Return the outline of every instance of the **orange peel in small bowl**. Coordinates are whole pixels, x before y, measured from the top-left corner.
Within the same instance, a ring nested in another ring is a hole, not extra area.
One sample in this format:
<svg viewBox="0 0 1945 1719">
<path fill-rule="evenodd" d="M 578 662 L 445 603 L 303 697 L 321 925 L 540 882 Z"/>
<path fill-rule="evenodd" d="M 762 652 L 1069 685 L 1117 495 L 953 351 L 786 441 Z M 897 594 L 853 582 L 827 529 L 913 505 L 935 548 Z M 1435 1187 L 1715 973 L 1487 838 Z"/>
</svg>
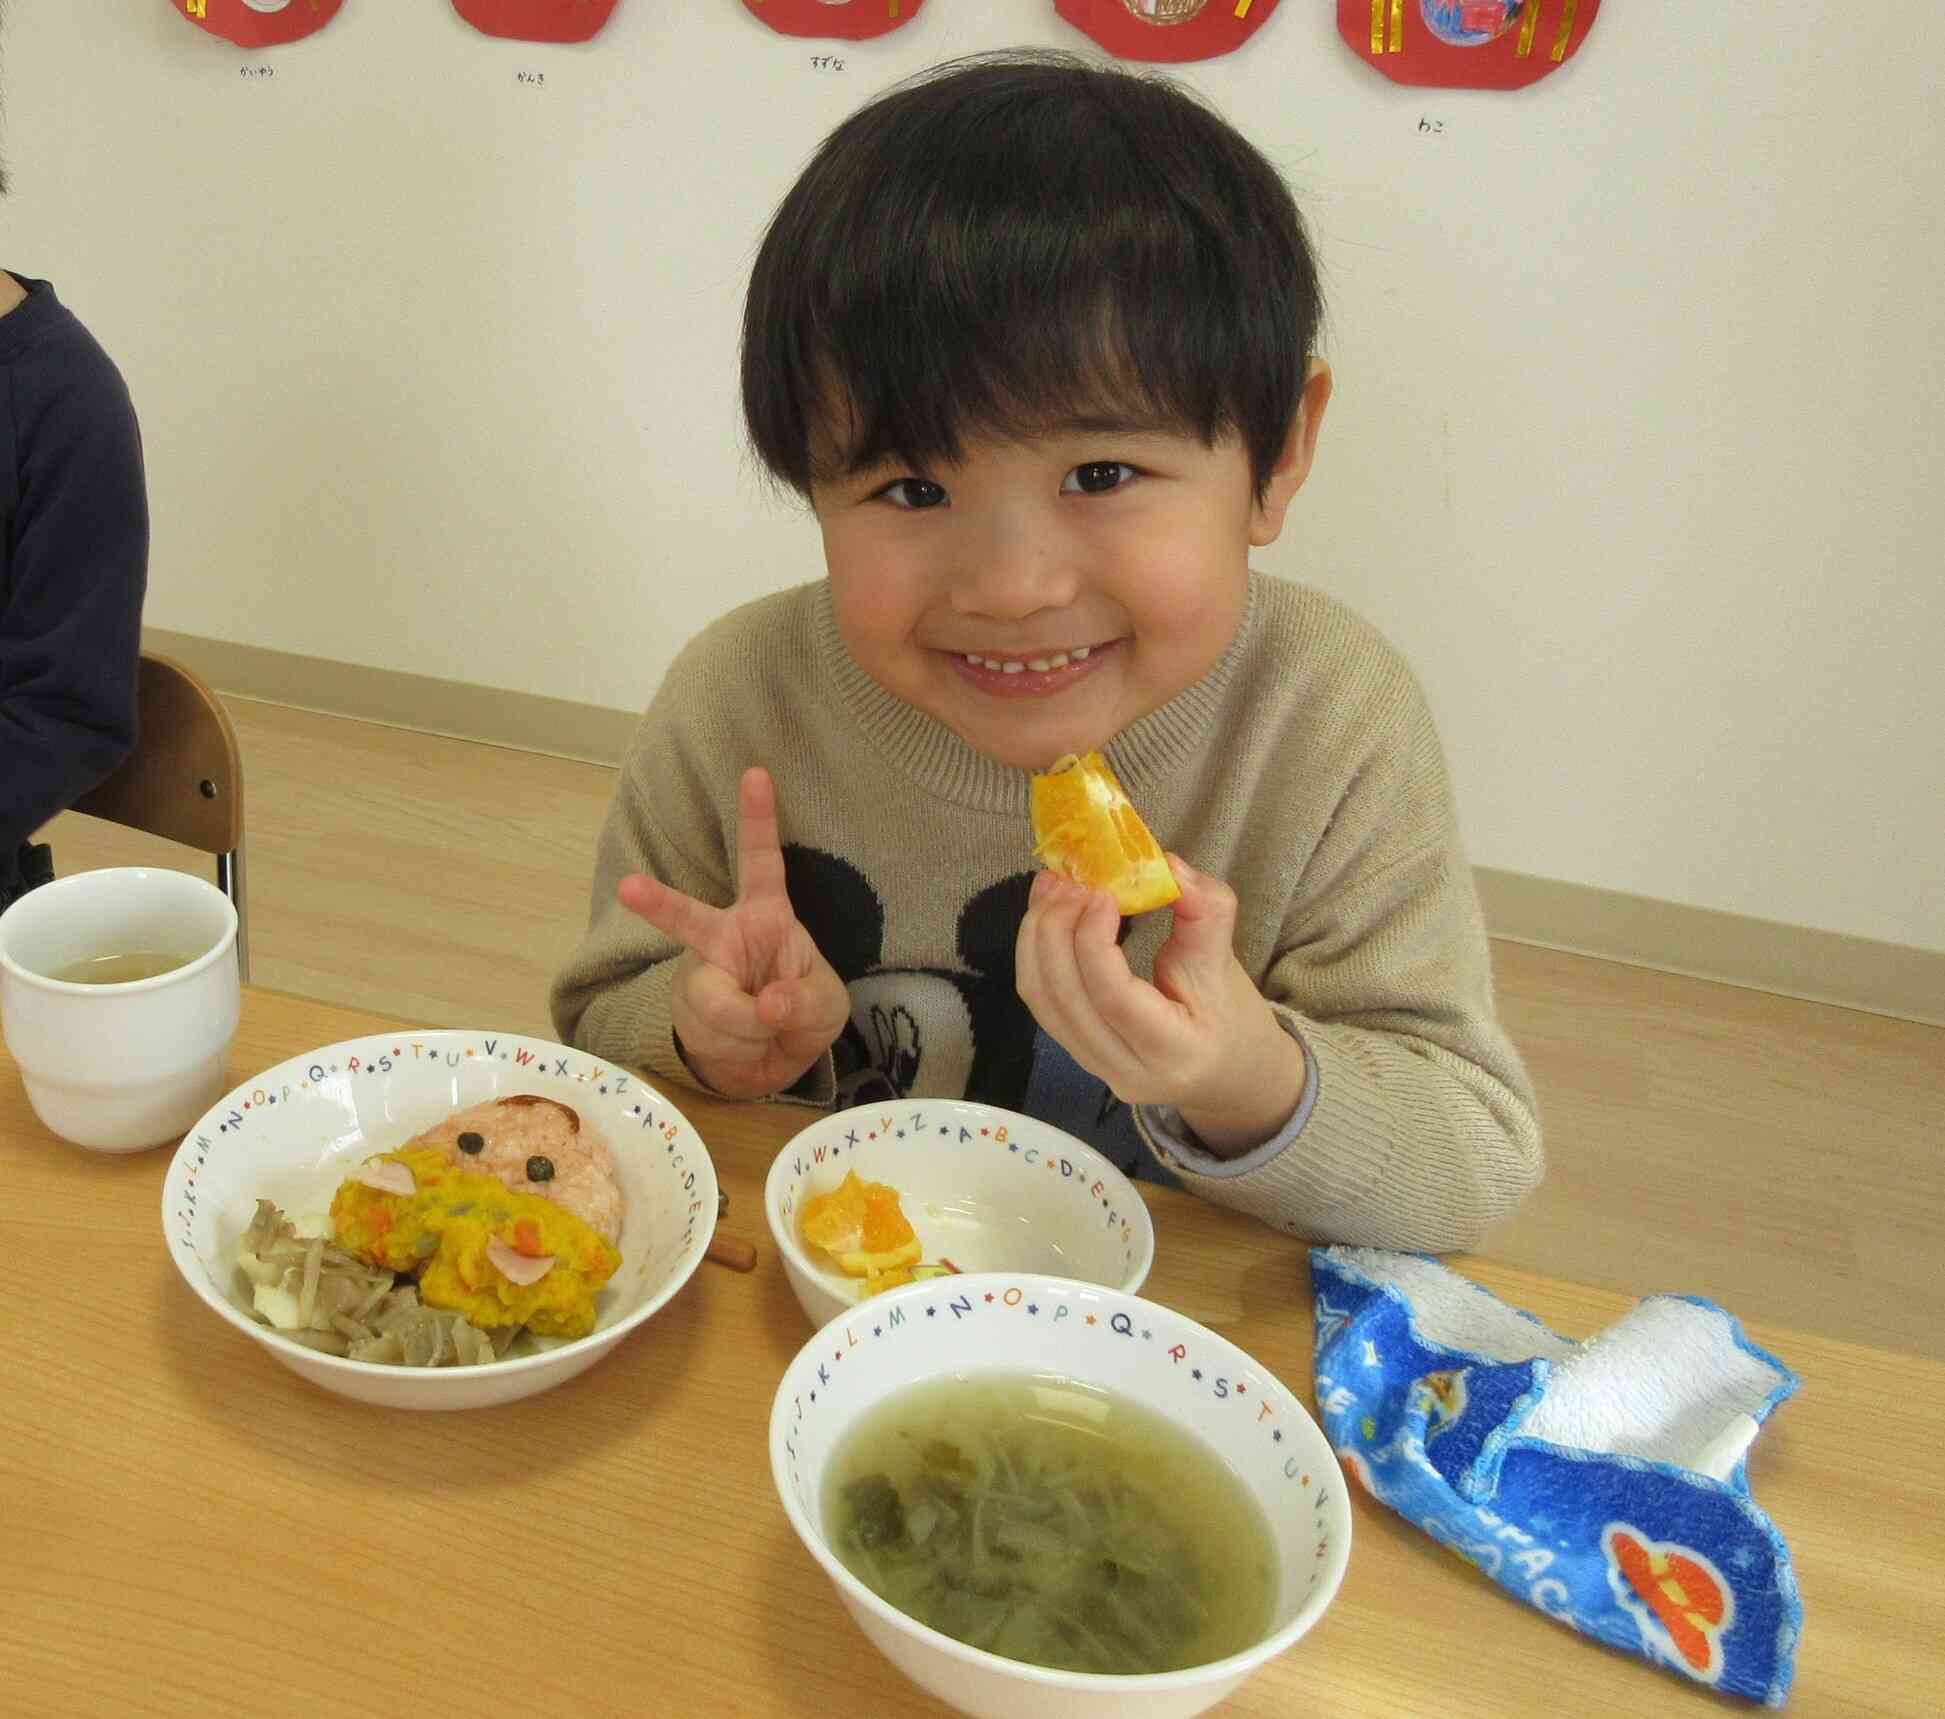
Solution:
<svg viewBox="0 0 1945 1719">
<path fill-rule="evenodd" d="M 1031 816 L 1035 839 L 1034 854 L 1052 871 L 1072 881 L 1111 893 L 1124 917 L 1140 914 L 1176 901 L 1182 892 L 1158 843 L 1133 806 L 1113 770 L 1098 751 L 1066 755 L 1031 781 Z"/>
</svg>

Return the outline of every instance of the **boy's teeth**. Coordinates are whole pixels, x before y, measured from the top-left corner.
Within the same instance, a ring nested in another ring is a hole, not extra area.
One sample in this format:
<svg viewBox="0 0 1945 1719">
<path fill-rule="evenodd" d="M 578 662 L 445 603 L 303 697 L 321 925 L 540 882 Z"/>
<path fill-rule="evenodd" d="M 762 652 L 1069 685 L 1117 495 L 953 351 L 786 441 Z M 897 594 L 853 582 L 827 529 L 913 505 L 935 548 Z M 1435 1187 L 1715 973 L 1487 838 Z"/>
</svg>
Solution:
<svg viewBox="0 0 1945 1719">
<path fill-rule="evenodd" d="M 1067 666 L 1070 661 L 1084 660 L 1091 654 L 1091 647 L 1079 647 L 1070 652 L 1055 653 L 1052 657 L 1023 660 L 1005 660 L 986 658 L 976 653 L 967 653 L 965 659 L 969 664 L 1009 674 L 1031 670 L 1035 672 L 1046 672 Z"/>
</svg>

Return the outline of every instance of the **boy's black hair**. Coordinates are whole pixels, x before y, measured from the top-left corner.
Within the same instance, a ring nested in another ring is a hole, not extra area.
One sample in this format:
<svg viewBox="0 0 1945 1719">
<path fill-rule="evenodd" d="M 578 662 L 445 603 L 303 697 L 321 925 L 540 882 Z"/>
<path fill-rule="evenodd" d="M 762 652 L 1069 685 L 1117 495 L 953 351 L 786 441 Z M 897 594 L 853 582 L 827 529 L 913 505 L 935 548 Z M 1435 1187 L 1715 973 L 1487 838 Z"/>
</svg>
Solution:
<svg viewBox="0 0 1945 1719">
<path fill-rule="evenodd" d="M 896 87 L 843 122 L 823 143 L 771 220 L 752 273 L 741 341 L 745 421 L 758 456 L 776 477 L 797 490 L 894 458 L 923 466 L 957 460 L 969 435 L 1016 436 L 1078 420 L 1136 421 L 1194 435 L 1211 446 L 1231 431 L 1244 443 L 1260 498 L 1299 403 L 1321 311 L 1315 267 L 1294 200 L 1274 168 L 1231 127 L 1176 84 L 1061 54 L 1004 52 L 950 62 Z"/>
</svg>

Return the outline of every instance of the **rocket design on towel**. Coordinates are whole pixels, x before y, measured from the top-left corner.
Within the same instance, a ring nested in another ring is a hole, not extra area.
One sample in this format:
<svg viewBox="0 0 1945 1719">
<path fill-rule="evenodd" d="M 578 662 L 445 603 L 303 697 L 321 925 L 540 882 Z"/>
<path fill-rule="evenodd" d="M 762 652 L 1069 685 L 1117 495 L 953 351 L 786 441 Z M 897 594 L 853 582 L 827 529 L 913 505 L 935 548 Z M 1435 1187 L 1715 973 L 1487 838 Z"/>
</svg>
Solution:
<svg viewBox="0 0 1945 1719">
<path fill-rule="evenodd" d="M 1458 1369 L 1428 1374 L 1418 1382 L 1423 1395 L 1421 1406 L 1426 1417 L 1428 1440 L 1445 1431 L 1464 1415 L 1467 1399 L 1465 1385 L 1466 1369 Z"/>
<path fill-rule="evenodd" d="M 1799 1387 L 1795 1374 L 1746 1339 L 1735 1319 L 1709 1302 L 1679 1296 L 1653 1296 L 1587 1343 L 1570 1342 L 1428 1257 L 1342 1247 L 1311 1251 L 1317 1322 L 1316 1393 L 1323 1427 L 1353 1480 L 1495 1582 L 1570 1627 L 1721 1691 L 1780 1707 L 1789 1691 L 1802 1612 L 1787 1545 L 1750 1495 L 1743 1460 L 1769 1411 Z"/>
<path fill-rule="evenodd" d="M 1696 1677 L 1708 1683 L 1718 1682 L 1722 1669 L 1721 1637 L 1735 1622 L 1733 1591 L 1704 1555 L 1690 1547 L 1645 1541 L 1624 1525 L 1615 1524 L 1603 1531 L 1602 1546 L 1609 1559 L 1610 1579 L 1618 1602 L 1638 1617 L 1644 1639 L 1664 1648 L 1662 1658 L 1677 1659 Z"/>
</svg>

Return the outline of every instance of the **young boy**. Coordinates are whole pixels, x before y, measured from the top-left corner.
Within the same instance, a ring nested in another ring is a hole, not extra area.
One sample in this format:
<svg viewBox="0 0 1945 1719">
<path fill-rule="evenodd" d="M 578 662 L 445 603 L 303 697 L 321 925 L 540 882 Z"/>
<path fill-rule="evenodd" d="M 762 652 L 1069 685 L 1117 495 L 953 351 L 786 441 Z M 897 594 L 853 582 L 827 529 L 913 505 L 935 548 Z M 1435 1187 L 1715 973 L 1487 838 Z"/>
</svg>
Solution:
<svg viewBox="0 0 1945 1719">
<path fill-rule="evenodd" d="M 843 1105 L 909 1094 L 967 1096 L 1035 1113 L 1093 1141 L 1116 1159 L 1309 1238 L 1422 1250 L 1469 1247 L 1536 1184 L 1543 1166 L 1529 1083 L 1493 1012 L 1487 945 L 1432 723 L 1407 668 L 1371 629 L 1321 593 L 1250 572 L 1249 548 L 1273 542 L 1310 467 L 1331 381 L 1312 353 L 1319 313 L 1314 267 L 1290 193 L 1266 162 L 1221 120 L 1169 83 L 1062 57 L 1004 55 L 951 64 L 878 98 L 830 135 L 775 215 L 754 268 L 744 322 L 743 395 L 753 443 L 771 473 L 808 498 L 823 533 L 827 577 L 732 612 L 685 648 L 647 711 L 600 839 L 590 933 L 553 990 L 558 1031 L 591 1053 L 719 1093 Z M 1101 747 L 1165 848 L 1183 892 L 1175 907 L 1123 923 L 1111 901 L 1034 868 L 1028 780 L 1062 754 Z"/>
</svg>

